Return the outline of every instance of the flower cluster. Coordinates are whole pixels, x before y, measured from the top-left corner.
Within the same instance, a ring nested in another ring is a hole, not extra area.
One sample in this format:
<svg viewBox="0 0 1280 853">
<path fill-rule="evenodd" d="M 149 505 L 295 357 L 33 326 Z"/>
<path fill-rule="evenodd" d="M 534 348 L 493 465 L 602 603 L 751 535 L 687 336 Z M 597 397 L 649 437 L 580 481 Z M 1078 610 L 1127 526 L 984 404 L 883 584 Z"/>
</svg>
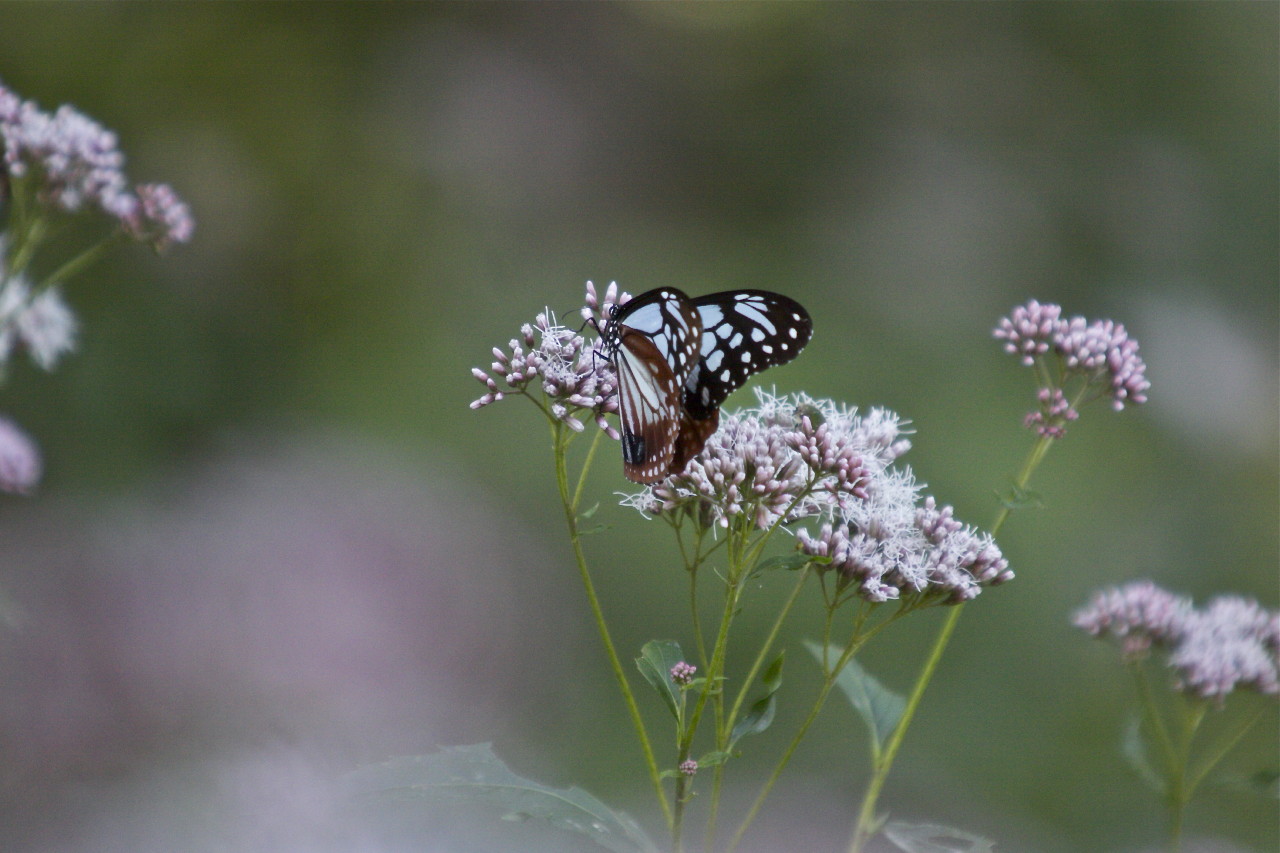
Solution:
<svg viewBox="0 0 1280 853">
<path fill-rule="evenodd" d="M 3 171 L 11 192 L 17 192 L 17 183 L 33 177 L 37 201 L 52 209 L 72 213 L 92 205 L 116 220 L 124 231 L 136 240 L 149 243 L 159 251 L 173 242 L 189 242 L 195 225 L 187 207 L 168 185 L 143 184 L 132 189 L 123 170 L 125 157 L 118 147 L 116 134 L 66 104 L 51 114 L 43 111 L 32 101 L 24 101 L 0 83 L 0 143 L 3 147 Z"/>
<path fill-rule="evenodd" d="M 854 585 L 859 596 L 876 603 L 911 595 L 951 602 L 974 598 L 984 586 L 998 584 L 1014 576 L 992 538 L 954 520 L 950 506 L 939 508 L 933 498 L 921 499 L 921 488 L 909 471 L 890 467 L 910 447 L 901 419 L 891 411 L 877 408 L 860 417 L 854 409 L 801 393 L 781 396 L 757 388 L 758 406 L 722 415 L 721 428 L 682 472 L 624 498 L 623 504 L 650 514 L 688 514 L 704 525 L 727 527 L 742 518 L 759 529 L 811 519 L 818 527 L 816 534 L 803 528 L 796 533 L 800 551 L 831 560 L 823 569 L 837 572 L 842 585 Z"/>
<path fill-rule="evenodd" d="M 623 503 L 646 514 L 691 515 L 705 526 L 727 527 L 741 519 L 763 530 L 783 521 L 793 521 L 818 515 L 826 506 L 841 506 L 864 496 L 872 468 L 882 468 L 908 448 L 896 415 L 878 409 L 864 422 L 853 410 L 803 394 L 781 396 L 756 388 L 758 406 L 734 412 L 721 412 L 719 427 L 683 471 L 625 497 Z"/>
<path fill-rule="evenodd" d="M 877 603 L 906 596 L 955 603 L 975 597 L 982 588 L 1011 579 L 1013 575 L 993 539 L 955 520 L 952 509 L 924 496 L 910 471 L 893 469 L 892 464 L 910 448 L 905 425 L 896 413 L 878 408 L 860 416 L 856 409 L 801 393 L 782 396 L 756 388 L 757 406 L 720 414 L 719 427 L 683 471 L 623 496 L 621 503 L 645 514 L 691 519 L 704 529 L 766 530 L 809 520 L 820 530 L 798 532 L 798 545 L 805 554 L 828 558 L 823 569 L 837 571 L 842 587 L 855 586 L 858 595 Z M 615 440 L 619 435 L 603 416 L 617 410 L 615 373 L 601 349 L 545 311 L 503 350 L 496 348 L 489 372 L 475 367 L 472 374 L 487 390 L 470 405 L 478 409 L 514 393 L 530 396 L 531 389 L 541 389 L 544 396 L 535 399 L 549 415 L 580 431 L 587 413 Z M 628 299 L 613 283 L 602 294 L 588 281 L 582 318 L 598 329 L 614 307 Z"/>
<path fill-rule="evenodd" d="M 1175 671 L 1177 688 L 1199 698 L 1220 700 L 1238 687 L 1250 687 L 1266 695 L 1280 694 L 1280 611 L 1267 611 L 1254 601 L 1236 596 L 1219 596 L 1198 610 L 1188 597 L 1175 595 L 1148 581 L 1141 581 L 1097 592 L 1088 606 L 1075 613 L 1074 624 L 1094 636 L 1119 639 L 1127 659 L 1143 659 L 1153 647 L 1167 652 L 1167 663 Z"/>
<path fill-rule="evenodd" d="M 40 454 L 35 442 L 10 420 L 0 417 L 0 490 L 11 493 L 28 494 L 40 480 L 42 465 Z"/>
<path fill-rule="evenodd" d="M 684 661 L 680 661 L 671 668 L 669 673 L 672 680 L 675 684 L 682 686 L 687 686 L 691 684 L 696 673 L 697 667 Z"/>
<path fill-rule="evenodd" d="M 582 414 L 592 413 L 599 427 L 616 440 L 619 434 L 604 418 L 605 414 L 617 411 L 616 380 L 613 370 L 596 345 L 589 345 L 580 333 L 559 324 L 550 310 L 544 310 L 532 324 L 523 324 L 520 338 L 509 341 L 509 352 L 493 347 L 494 359 L 489 372 L 473 367 L 472 375 L 486 387 L 486 392 L 470 404 L 474 410 L 501 400 L 509 393 L 529 394 L 530 387 L 540 388 L 545 396 L 546 411 L 576 431 L 583 430 Z M 594 290 L 588 282 L 588 297 L 594 297 Z"/>
<path fill-rule="evenodd" d="M 74 348 L 77 322 L 56 286 L 93 259 L 106 241 L 57 266 L 57 272 L 36 286 L 28 277 L 33 258 L 50 231 L 50 216 L 96 209 L 113 220 L 122 234 L 161 250 L 174 242 L 189 242 L 195 225 L 188 208 L 167 184 L 144 184 L 131 188 L 123 169 L 125 159 L 114 134 L 67 104 L 48 114 L 0 84 L 0 213 L 4 213 L 0 235 L 0 374 L 15 350 L 23 349 L 38 366 L 51 371 L 62 356 Z M 36 444 L 11 422 L 0 417 L 0 491 L 26 493 L 39 479 L 41 466 Z"/>
<path fill-rule="evenodd" d="M 829 558 L 845 584 L 856 584 L 859 596 L 876 603 L 908 596 L 944 603 L 957 603 L 975 598 L 985 586 L 1001 584 L 1014 576 L 993 538 L 955 520 L 951 506 L 939 506 L 932 496 L 920 501 L 921 487 L 908 471 L 892 470 L 872 479 L 866 500 L 824 520 L 816 537 L 805 529 L 797 533 L 802 552 Z"/>
<path fill-rule="evenodd" d="M 1145 364 L 1139 355 L 1137 341 L 1129 337 L 1123 325 L 1107 320 L 1090 322 L 1083 317 L 1062 318 L 1061 306 L 1030 300 L 1026 305 L 1016 307 L 1009 316 L 1001 319 L 993 335 L 1005 341 L 1005 351 L 1019 356 L 1024 365 L 1036 367 L 1040 385 L 1039 408 L 1026 416 L 1025 424 L 1047 437 L 1060 438 L 1065 434 L 1065 424 L 1078 418 L 1077 406 L 1097 396 L 1110 396 L 1114 410 L 1123 409 L 1126 403 L 1144 403 L 1150 384 L 1145 377 Z M 1052 365 L 1047 358 L 1051 355 L 1056 360 Z"/>
<path fill-rule="evenodd" d="M 46 370 L 52 370 L 61 356 L 74 348 L 77 325 L 74 315 L 64 302 L 57 288 L 49 288 L 33 295 L 32 289 L 24 275 L 7 275 L 4 262 L 6 242 L 0 237 L 0 368 L 6 363 L 17 346 L 22 346 L 36 364 Z"/>
</svg>

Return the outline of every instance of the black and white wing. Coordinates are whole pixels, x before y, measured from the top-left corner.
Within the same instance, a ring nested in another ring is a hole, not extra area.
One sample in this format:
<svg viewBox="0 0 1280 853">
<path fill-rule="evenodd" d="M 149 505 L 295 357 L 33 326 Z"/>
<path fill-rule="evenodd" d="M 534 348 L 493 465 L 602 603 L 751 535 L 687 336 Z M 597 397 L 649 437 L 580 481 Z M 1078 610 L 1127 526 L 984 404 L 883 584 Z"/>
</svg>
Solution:
<svg viewBox="0 0 1280 853">
<path fill-rule="evenodd" d="M 640 295 L 613 311 L 602 332 L 605 350 L 617 373 L 624 474 L 637 483 L 654 483 L 671 473 L 685 415 L 682 402 L 683 386 L 699 357 L 700 316 L 687 296 L 674 288 L 662 288 Z"/>
<path fill-rule="evenodd" d="M 692 300 L 699 314 L 701 329 L 700 357 L 684 381 L 683 407 L 694 420 L 704 420 L 715 414 L 728 395 L 742 385 L 750 376 L 771 366 L 786 363 L 795 358 L 812 337 L 812 321 L 808 313 L 800 304 L 785 296 L 765 290 L 739 290 L 722 292 L 699 297 Z"/>
</svg>

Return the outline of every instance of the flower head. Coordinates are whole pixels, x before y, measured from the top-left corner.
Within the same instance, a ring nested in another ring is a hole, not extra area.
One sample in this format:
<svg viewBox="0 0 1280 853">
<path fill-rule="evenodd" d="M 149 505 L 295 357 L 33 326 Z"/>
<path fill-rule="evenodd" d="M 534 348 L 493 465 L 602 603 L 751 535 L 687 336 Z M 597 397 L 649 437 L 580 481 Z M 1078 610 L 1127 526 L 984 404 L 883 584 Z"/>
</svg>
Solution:
<svg viewBox="0 0 1280 853">
<path fill-rule="evenodd" d="M 1126 656 L 1132 657 L 1144 654 L 1153 645 L 1166 647 L 1184 635 L 1193 610 L 1191 599 L 1168 592 L 1149 581 L 1144 580 L 1096 592 L 1089 606 L 1077 612 L 1073 620 L 1074 624 L 1094 636 L 1110 636 L 1121 640 Z"/>
<path fill-rule="evenodd" d="M 2 171 L 11 180 L 33 178 L 36 200 L 47 207 L 72 214 L 92 205 L 117 221 L 128 235 L 162 248 L 172 242 L 184 242 L 191 237 L 193 222 L 187 208 L 167 185 L 142 185 L 131 191 L 124 169 L 125 156 L 119 148 L 117 135 L 67 104 L 50 114 L 41 110 L 33 101 L 24 101 L 0 83 L 0 144 L 3 148 Z"/>
<path fill-rule="evenodd" d="M 23 494 L 29 493 L 39 481 L 42 470 L 41 457 L 38 449 L 30 437 L 7 418 L 0 417 L 0 490 L 12 493 Z"/>
<path fill-rule="evenodd" d="M 1013 574 L 993 538 L 955 520 L 951 506 L 939 506 L 932 496 L 920 499 L 921 488 L 909 470 L 888 470 L 870 481 L 867 500 L 825 514 L 817 535 L 803 529 L 797 534 L 802 552 L 831 559 L 828 567 L 838 572 L 843 583 L 854 585 L 862 598 L 875 603 L 912 596 L 944 603 L 956 603 L 977 597 L 984 587 L 1012 580 Z"/>
<path fill-rule="evenodd" d="M 126 229 L 138 240 L 151 243 L 157 251 L 162 251 L 174 242 L 185 243 L 190 240 L 194 230 L 194 221 L 187 206 L 167 184 L 142 184 L 137 187 L 138 204 L 132 216 L 124 221 Z"/>
<path fill-rule="evenodd" d="M 559 324 L 551 311 L 545 310 L 531 323 L 521 327 L 521 337 L 510 340 L 507 350 L 493 348 L 495 360 L 488 371 L 473 367 L 472 375 L 486 387 L 486 393 L 471 403 L 473 410 L 494 403 L 511 393 L 529 394 L 533 389 L 540 389 L 545 397 L 546 411 L 576 431 L 583 430 L 582 415 L 591 414 L 600 428 L 616 440 L 618 433 L 604 418 L 604 414 L 617 411 L 615 374 L 608 361 L 595 345 L 589 345 L 580 333 Z M 588 282 L 588 302 L 595 297 L 594 287 Z"/>
<path fill-rule="evenodd" d="M 61 356 L 74 348 L 77 326 L 75 318 L 56 288 L 47 289 L 34 295 L 25 277 L 20 275 L 7 275 L 3 263 L 5 244 L 0 239 L 0 366 L 5 363 L 16 346 L 24 347 L 38 366 L 51 371 Z"/>
<path fill-rule="evenodd" d="M 1278 677 L 1280 646 L 1280 612 L 1266 610 L 1254 601 L 1236 596 L 1223 596 L 1213 599 L 1202 609 L 1195 608 L 1189 598 L 1171 594 L 1149 581 L 1141 581 L 1099 592 L 1074 618 L 1074 623 L 1094 636 L 1120 639 L 1126 657 L 1144 656 L 1153 648 L 1165 652 L 1178 688 L 1189 695 L 1220 701 L 1238 687 L 1248 687 L 1269 696 L 1280 692 Z"/>
<path fill-rule="evenodd" d="M 856 411 L 827 400 L 817 400 L 803 393 L 781 396 L 757 387 L 758 406 L 721 414 L 719 428 L 683 471 L 625 497 L 623 504 L 648 514 L 693 515 L 702 525 L 727 527 L 741 519 L 762 531 L 782 521 L 794 521 L 819 514 L 828 504 L 837 506 L 863 498 L 873 468 L 882 468 L 908 448 L 900 420 L 891 412 L 875 409 L 866 419 L 857 417 Z"/>
<path fill-rule="evenodd" d="M 669 674 L 674 683 L 681 686 L 686 686 L 692 683 L 697 667 L 684 661 L 680 661 L 672 667 Z"/>
<path fill-rule="evenodd" d="M 1048 437 L 1059 438 L 1065 434 L 1065 424 L 1078 418 L 1077 403 L 1102 396 L 1110 397 L 1113 409 L 1122 410 L 1126 403 L 1144 403 L 1150 384 L 1145 377 L 1145 364 L 1139 355 L 1137 341 L 1129 337 L 1123 325 L 1107 320 L 1090 322 L 1082 317 L 1063 318 L 1060 306 L 1030 300 L 1026 305 L 1015 307 L 1008 317 L 1002 318 L 993 333 L 996 338 L 1005 340 L 1005 351 L 1019 356 L 1024 365 L 1037 367 L 1037 376 L 1041 384 L 1038 409 L 1026 416 L 1025 425 Z M 1050 366 L 1050 355 L 1057 366 Z"/>
<path fill-rule="evenodd" d="M 910 446 L 902 420 L 890 410 L 874 409 L 862 416 L 855 409 L 804 394 L 779 395 L 757 388 L 757 406 L 721 415 L 721 427 L 682 472 L 625 497 L 621 503 L 649 514 L 686 515 L 705 527 L 745 524 L 763 530 L 784 522 L 791 526 L 810 520 L 816 529 L 799 528 L 796 545 L 805 554 L 828 559 L 821 569 L 838 573 L 842 586 L 853 586 L 861 597 L 877 603 L 912 595 L 936 601 L 960 601 L 976 596 L 983 587 L 1012 579 L 1012 573 L 992 539 L 953 519 L 951 507 L 939 507 L 933 498 L 925 498 L 910 471 L 891 466 Z"/>
</svg>

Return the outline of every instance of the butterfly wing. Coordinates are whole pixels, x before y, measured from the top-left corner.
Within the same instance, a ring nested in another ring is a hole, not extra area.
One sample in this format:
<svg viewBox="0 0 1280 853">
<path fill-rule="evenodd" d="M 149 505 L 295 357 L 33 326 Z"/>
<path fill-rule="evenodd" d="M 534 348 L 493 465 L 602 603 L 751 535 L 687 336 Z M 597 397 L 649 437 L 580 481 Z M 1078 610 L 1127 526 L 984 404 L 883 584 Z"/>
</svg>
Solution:
<svg viewBox="0 0 1280 853">
<path fill-rule="evenodd" d="M 788 362 L 796 357 L 812 337 L 812 321 L 808 313 L 800 304 L 785 296 L 765 290 L 739 290 L 722 292 L 699 297 L 692 301 L 699 314 L 701 329 L 699 359 L 684 381 L 683 408 L 694 420 L 703 420 L 711 417 L 731 392 L 741 386 L 750 376 L 772 366 Z"/>
<path fill-rule="evenodd" d="M 680 425 L 682 386 L 656 345 L 644 334 L 622 327 L 615 362 L 617 373 L 624 474 L 635 483 L 652 483 L 666 477 L 671 466 Z"/>
<path fill-rule="evenodd" d="M 674 288 L 659 288 L 636 297 L 614 312 L 604 332 L 606 346 L 618 374 L 618 392 L 625 476 L 636 483 L 654 483 L 671 473 L 685 414 L 682 407 L 683 385 L 698 360 L 701 335 L 700 315 L 687 296 Z M 685 459 L 676 470 L 683 470 Z"/>
</svg>

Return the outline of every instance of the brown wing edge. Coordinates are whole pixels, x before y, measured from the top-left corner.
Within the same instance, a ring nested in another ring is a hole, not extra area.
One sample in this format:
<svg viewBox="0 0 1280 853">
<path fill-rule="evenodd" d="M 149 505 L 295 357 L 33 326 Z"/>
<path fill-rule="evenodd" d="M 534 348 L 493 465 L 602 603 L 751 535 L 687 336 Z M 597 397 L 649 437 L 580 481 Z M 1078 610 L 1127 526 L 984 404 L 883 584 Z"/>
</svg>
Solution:
<svg viewBox="0 0 1280 853">
<path fill-rule="evenodd" d="M 659 481 L 667 476 L 678 439 L 679 424 L 674 417 L 655 419 L 645 424 L 638 433 L 644 455 L 641 462 L 627 462 L 624 456 L 623 473 L 629 480 L 641 484 L 651 484 Z M 665 408 L 669 412 L 683 412 L 681 386 L 654 343 L 644 334 L 624 326 L 620 330 L 619 344 L 626 347 L 641 361 L 658 366 L 657 383 L 667 387 Z M 625 441 L 629 433 L 628 424 L 627 400 L 619 396 L 620 418 Z M 649 377 L 642 377 L 640 381 L 647 381 Z"/>
</svg>

